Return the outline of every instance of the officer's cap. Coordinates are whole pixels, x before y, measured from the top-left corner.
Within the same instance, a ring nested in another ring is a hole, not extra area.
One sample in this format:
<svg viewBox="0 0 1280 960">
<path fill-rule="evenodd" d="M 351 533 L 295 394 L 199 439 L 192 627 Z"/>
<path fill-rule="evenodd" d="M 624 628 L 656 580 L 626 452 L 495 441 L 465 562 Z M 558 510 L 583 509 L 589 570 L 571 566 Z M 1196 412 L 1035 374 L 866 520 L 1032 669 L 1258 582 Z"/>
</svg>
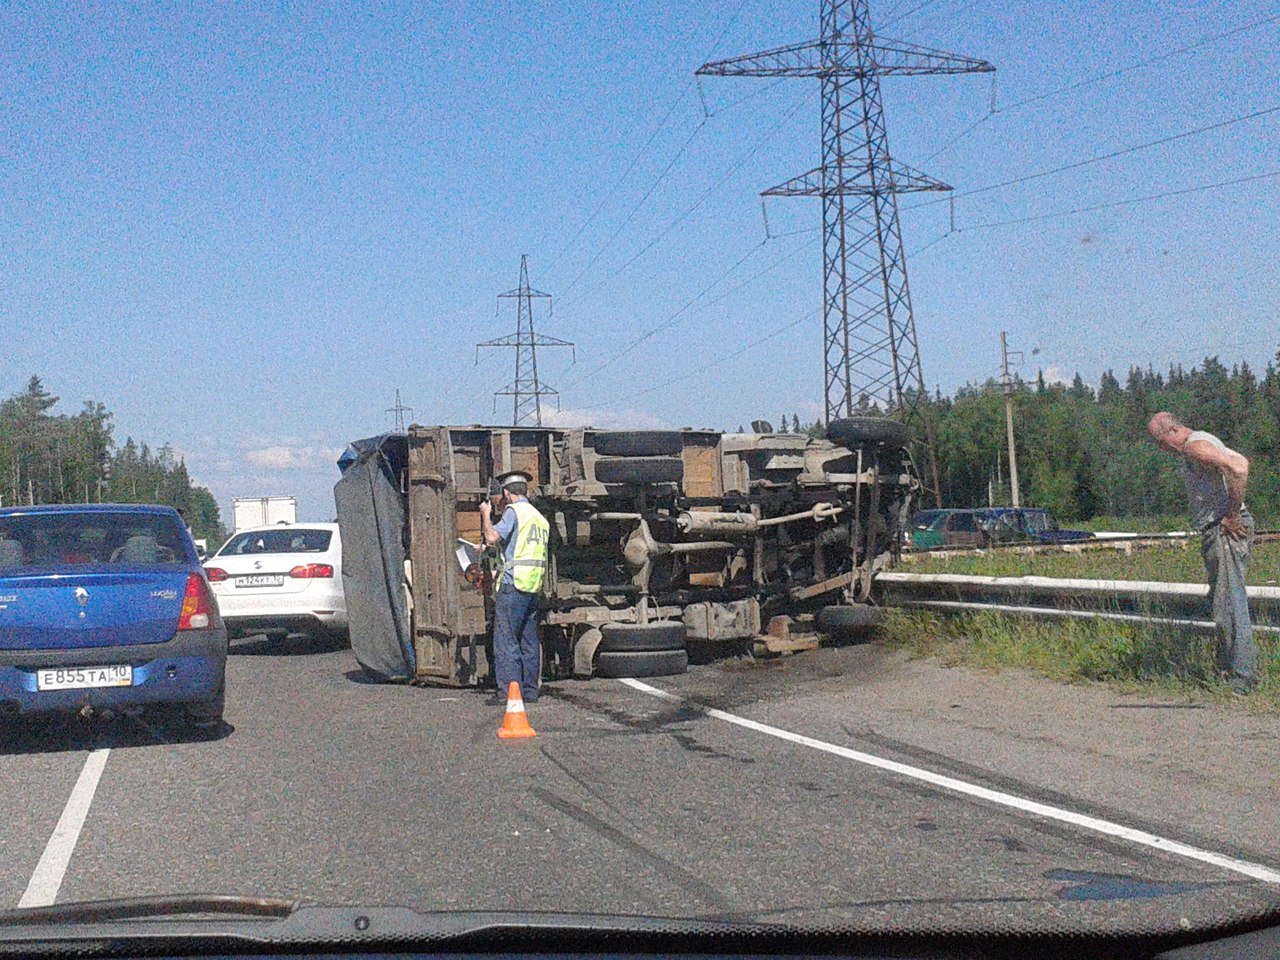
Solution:
<svg viewBox="0 0 1280 960">
<path fill-rule="evenodd" d="M 523 483 L 527 484 L 532 483 L 532 475 L 524 471 L 514 471 L 500 475 L 497 479 L 501 487 L 505 488 L 515 483 Z"/>
</svg>

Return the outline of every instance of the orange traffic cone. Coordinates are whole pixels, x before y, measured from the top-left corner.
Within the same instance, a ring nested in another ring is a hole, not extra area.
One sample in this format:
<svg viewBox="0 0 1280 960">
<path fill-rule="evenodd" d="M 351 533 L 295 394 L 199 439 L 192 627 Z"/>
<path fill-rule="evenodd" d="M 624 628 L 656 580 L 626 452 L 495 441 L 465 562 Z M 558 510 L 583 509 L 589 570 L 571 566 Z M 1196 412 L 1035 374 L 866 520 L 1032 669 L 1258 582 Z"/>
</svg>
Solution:
<svg viewBox="0 0 1280 960">
<path fill-rule="evenodd" d="M 497 733 L 498 737 L 503 739 L 536 737 L 536 733 L 528 721 L 519 682 L 512 681 L 509 685 L 506 709 L 503 722 Z"/>
</svg>

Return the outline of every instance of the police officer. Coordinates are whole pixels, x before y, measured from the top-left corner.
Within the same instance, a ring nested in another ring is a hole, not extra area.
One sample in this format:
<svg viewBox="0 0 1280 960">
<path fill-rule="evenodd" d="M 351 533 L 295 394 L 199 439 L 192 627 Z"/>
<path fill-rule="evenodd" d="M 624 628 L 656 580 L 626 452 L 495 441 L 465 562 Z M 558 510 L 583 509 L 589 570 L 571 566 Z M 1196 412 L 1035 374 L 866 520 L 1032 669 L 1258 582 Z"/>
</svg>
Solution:
<svg viewBox="0 0 1280 960">
<path fill-rule="evenodd" d="M 500 574 L 494 608 L 494 673 L 497 685 L 494 701 L 504 704 L 510 681 L 519 681 L 524 701 L 533 703 L 538 699 L 541 668 L 537 602 L 545 577 L 550 524 L 526 499 L 532 476 L 519 470 L 497 477 L 502 491 L 498 505 L 504 509 L 497 525 L 492 522 L 493 505 L 488 499 L 480 505 L 484 543 L 489 547 L 501 546 Z"/>
</svg>

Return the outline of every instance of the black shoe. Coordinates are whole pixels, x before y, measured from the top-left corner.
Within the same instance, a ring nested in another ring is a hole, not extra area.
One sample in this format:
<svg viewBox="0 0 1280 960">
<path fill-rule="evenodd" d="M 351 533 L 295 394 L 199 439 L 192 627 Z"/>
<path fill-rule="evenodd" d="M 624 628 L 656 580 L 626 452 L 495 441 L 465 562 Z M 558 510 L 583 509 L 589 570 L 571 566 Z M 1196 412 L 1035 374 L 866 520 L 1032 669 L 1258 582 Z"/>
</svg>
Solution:
<svg viewBox="0 0 1280 960">
<path fill-rule="evenodd" d="M 507 702 L 506 697 L 500 695 L 499 693 L 495 692 L 486 699 L 486 704 L 492 706 L 505 706 Z"/>
</svg>

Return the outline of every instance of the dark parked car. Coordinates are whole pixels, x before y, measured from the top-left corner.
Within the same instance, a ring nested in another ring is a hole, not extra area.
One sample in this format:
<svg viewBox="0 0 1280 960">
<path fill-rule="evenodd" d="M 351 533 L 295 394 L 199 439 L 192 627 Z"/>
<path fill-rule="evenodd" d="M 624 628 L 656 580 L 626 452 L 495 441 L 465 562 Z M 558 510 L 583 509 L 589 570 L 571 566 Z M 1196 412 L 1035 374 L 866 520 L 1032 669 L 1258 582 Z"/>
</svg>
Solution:
<svg viewBox="0 0 1280 960">
<path fill-rule="evenodd" d="M 977 511 L 991 542 L 999 543 L 1014 542 L 1027 542 L 1058 543 L 1092 539 L 1094 535 L 1087 531 L 1063 530 L 1049 511 L 1041 508 L 990 507 Z"/>
<path fill-rule="evenodd" d="M 988 541 L 982 525 L 979 520 L 978 511 L 965 509 L 933 509 L 919 512 L 913 517 L 910 530 L 911 546 L 915 549 L 926 549 L 942 547 L 978 547 L 986 545 Z"/>
<path fill-rule="evenodd" d="M 10 714 L 83 710 L 132 710 L 155 704 L 180 704 L 189 719 L 202 727 L 222 723 L 227 634 L 192 540 L 178 513 L 169 507 L 127 505 L 61 505 L 0 509 L 0 711 Z"/>
<path fill-rule="evenodd" d="M 994 543 L 1057 543 L 1091 539 L 1093 534 L 1085 531 L 1063 530 L 1049 511 L 1041 508 L 988 507 L 971 509 L 936 509 L 920 511 L 913 517 L 909 534 L 911 548 L 924 549 L 947 547 L 972 548 L 989 546 Z"/>
</svg>

